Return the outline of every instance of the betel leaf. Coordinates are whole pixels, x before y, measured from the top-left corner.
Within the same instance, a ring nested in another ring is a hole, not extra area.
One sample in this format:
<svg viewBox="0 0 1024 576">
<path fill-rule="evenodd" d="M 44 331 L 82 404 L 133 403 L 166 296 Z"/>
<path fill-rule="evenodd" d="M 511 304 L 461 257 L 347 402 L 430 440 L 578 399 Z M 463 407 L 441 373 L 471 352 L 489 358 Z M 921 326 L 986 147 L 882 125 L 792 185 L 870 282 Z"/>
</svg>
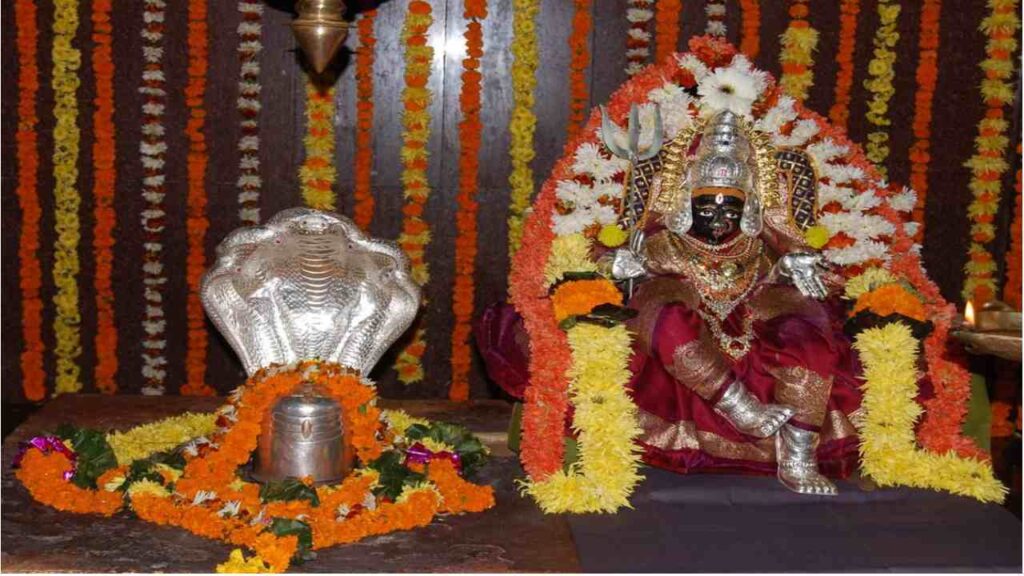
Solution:
<svg viewBox="0 0 1024 576">
<path fill-rule="evenodd" d="M 298 563 L 315 558 L 315 553 L 312 552 L 312 531 L 310 526 L 303 521 L 285 518 L 273 517 L 268 528 L 270 532 L 279 537 L 289 536 L 293 535 L 298 537 L 298 547 L 292 559 L 293 562 Z"/>
<path fill-rule="evenodd" d="M 262 502 L 279 501 L 304 500 L 310 501 L 313 506 L 319 506 L 320 503 L 319 498 L 314 488 L 308 486 L 298 479 L 289 477 L 284 480 L 267 482 L 260 487 L 260 497 Z"/>
<path fill-rule="evenodd" d="M 389 450 L 384 452 L 375 460 L 369 463 L 369 467 L 379 473 L 378 486 L 374 489 L 375 494 L 394 500 L 400 495 L 404 486 L 417 484 L 425 480 L 425 476 L 411 470 L 404 465 L 404 455 L 396 450 Z"/>
<path fill-rule="evenodd" d="M 163 484 L 164 482 L 163 476 L 154 468 L 158 465 L 162 464 L 178 470 L 183 470 L 185 466 L 185 460 L 183 456 L 179 451 L 171 450 L 172 451 L 157 452 L 144 459 L 134 461 L 129 467 L 127 472 L 125 481 L 120 488 L 125 490 L 132 484 L 141 480 L 151 480 Z"/>
<path fill-rule="evenodd" d="M 114 453 L 107 441 L 104 433 L 96 430 L 81 428 L 68 424 L 63 424 L 56 430 L 56 435 L 67 442 L 77 455 L 76 464 L 76 470 L 71 482 L 82 488 L 96 489 L 96 479 L 108 470 L 117 466 L 117 461 Z"/>
</svg>

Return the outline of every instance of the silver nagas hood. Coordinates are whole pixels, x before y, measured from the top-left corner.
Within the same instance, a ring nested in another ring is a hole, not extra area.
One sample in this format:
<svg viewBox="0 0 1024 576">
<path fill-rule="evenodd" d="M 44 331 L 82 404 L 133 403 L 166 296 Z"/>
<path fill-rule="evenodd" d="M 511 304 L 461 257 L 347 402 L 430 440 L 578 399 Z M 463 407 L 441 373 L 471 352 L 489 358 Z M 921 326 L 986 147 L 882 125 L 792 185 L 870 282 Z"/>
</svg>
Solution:
<svg viewBox="0 0 1024 576">
<path fill-rule="evenodd" d="M 294 208 L 280 212 L 261 226 L 240 228 L 228 235 L 218 247 L 215 265 L 204 275 L 200 295 L 206 312 L 240 358 L 249 376 L 266 366 L 315 359 L 339 363 L 367 375 L 379 359 L 412 323 L 420 305 L 420 290 L 410 277 L 407 256 L 394 244 L 367 237 L 351 220 L 337 214 L 304 208 Z"/>
</svg>

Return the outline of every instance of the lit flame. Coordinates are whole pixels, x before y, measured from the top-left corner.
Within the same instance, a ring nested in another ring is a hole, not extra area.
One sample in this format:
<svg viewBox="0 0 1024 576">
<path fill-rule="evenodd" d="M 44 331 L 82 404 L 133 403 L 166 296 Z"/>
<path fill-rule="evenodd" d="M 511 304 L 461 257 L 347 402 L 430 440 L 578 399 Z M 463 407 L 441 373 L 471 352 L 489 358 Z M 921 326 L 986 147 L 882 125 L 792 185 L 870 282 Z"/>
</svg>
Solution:
<svg viewBox="0 0 1024 576">
<path fill-rule="evenodd" d="M 968 326 L 974 326 L 975 320 L 975 313 L 972 301 L 968 301 L 965 310 L 964 314 L 965 322 Z"/>
</svg>

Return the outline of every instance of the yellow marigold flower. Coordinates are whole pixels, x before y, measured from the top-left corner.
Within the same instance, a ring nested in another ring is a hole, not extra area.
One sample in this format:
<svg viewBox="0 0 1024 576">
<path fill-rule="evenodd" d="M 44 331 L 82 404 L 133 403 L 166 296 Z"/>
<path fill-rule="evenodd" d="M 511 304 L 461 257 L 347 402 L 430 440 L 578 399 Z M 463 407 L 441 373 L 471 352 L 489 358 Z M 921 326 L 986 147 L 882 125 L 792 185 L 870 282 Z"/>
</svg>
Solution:
<svg viewBox="0 0 1024 576">
<path fill-rule="evenodd" d="M 597 270 L 596 264 L 590 257 L 590 241 L 582 233 L 556 237 L 553 241 L 551 251 L 545 269 L 545 282 L 549 286 L 561 279 L 568 272 L 593 272 Z"/>
<path fill-rule="evenodd" d="M 804 233 L 804 239 L 811 248 L 820 249 L 826 245 L 830 238 L 829 230 L 824 225 L 816 225 L 808 228 Z"/>
<path fill-rule="evenodd" d="M 255 555 L 246 560 L 241 550 L 236 548 L 231 552 L 227 561 L 216 566 L 216 573 L 269 573 L 271 570 L 262 559 L 259 555 Z"/>
<path fill-rule="evenodd" d="M 844 295 L 847 299 L 856 300 L 862 295 L 873 290 L 881 285 L 898 281 L 896 276 L 884 269 L 872 267 L 867 269 L 863 273 L 848 280 L 845 285 L 844 291 Z"/>
<path fill-rule="evenodd" d="M 137 427 L 124 432 L 112 432 L 107 435 L 107 441 L 111 447 L 119 464 L 126 465 L 136 460 L 145 458 L 157 452 L 168 450 L 197 437 L 212 434 L 216 429 L 217 414 L 206 414 L 187 413 Z"/>
<path fill-rule="evenodd" d="M 403 434 L 406 429 L 416 424 L 428 425 L 429 421 L 424 419 L 412 417 L 404 411 L 400 410 L 382 410 L 386 419 L 393 431 L 399 434 Z"/>
<path fill-rule="evenodd" d="M 433 452 L 453 452 L 456 450 L 452 446 L 429 437 L 426 437 L 419 440 L 427 449 Z"/>
<path fill-rule="evenodd" d="M 170 496 L 170 492 L 160 484 L 151 480 L 141 480 L 130 485 L 127 490 L 130 497 L 133 497 L 137 494 L 148 494 L 163 498 Z"/>
<path fill-rule="evenodd" d="M 605 246 L 612 248 L 620 246 L 629 238 L 629 234 L 617 225 L 608 224 L 603 226 L 600 231 L 597 239 Z"/>
</svg>

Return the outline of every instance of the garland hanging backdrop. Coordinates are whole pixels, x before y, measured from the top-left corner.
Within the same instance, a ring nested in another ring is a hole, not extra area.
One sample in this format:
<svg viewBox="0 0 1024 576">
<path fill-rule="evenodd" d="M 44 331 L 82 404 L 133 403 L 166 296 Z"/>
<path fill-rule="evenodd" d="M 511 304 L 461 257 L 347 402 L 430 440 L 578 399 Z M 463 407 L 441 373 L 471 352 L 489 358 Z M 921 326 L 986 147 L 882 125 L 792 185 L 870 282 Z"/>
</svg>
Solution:
<svg viewBox="0 0 1024 576">
<path fill-rule="evenodd" d="M 436 14 L 463 13 L 463 0 L 397 1 L 355 14 L 347 70 L 332 84 L 337 96 L 307 100 L 305 79 L 287 26 L 292 15 L 266 3 L 240 0 L 189 21 L 190 2 L 142 1 L 133 11 L 115 10 L 108 2 L 78 3 L 72 38 L 67 2 L 17 0 L 3 5 L 8 42 L 2 61 L 13 81 L 4 92 L 4 140 L 13 143 L 3 185 L 12 209 L 3 229 L 5 293 L 4 313 L 17 327 L 5 333 L 3 352 L 19 361 L 4 363 L 4 401 L 39 401 L 65 390 L 159 394 L 224 388 L 241 370 L 220 338 L 205 338 L 197 306 L 188 309 L 189 280 L 212 255 L 211 238 L 283 208 L 313 201 L 339 207 L 381 235 L 394 238 L 407 228 L 432 233 L 428 245 L 415 238 L 432 297 L 429 326 L 396 369 L 393 361 L 375 376 L 386 396 L 480 398 L 494 394 L 479 362 L 465 363 L 476 352 L 465 330 L 489 303 L 506 296 L 509 257 L 523 242 L 523 221 L 565 141 L 570 99 L 578 117 L 647 65 L 663 65 L 693 35 L 729 21 L 727 35 L 764 68 L 782 71 L 781 50 L 799 61 L 801 45 L 778 40 L 794 22 L 819 32 L 804 74 L 813 79 L 805 101 L 866 142 L 870 132 L 885 131 L 888 169 L 918 191 L 911 239 L 924 243 L 921 257 L 947 300 L 1006 294 L 1002 263 L 1010 247 L 1011 186 L 1021 159 L 1008 135 L 1017 118 L 1012 87 L 1018 51 L 1012 2 L 998 1 L 949 6 L 937 0 L 886 3 L 901 8 L 898 43 L 885 116 L 891 124 L 875 127 L 865 116 L 876 97 L 863 83 L 873 80 L 874 39 L 879 31 L 878 3 L 844 0 L 833 3 L 753 0 L 734 2 L 624 1 L 619 12 L 591 2 L 584 14 L 587 32 L 573 33 L 574 3 L 558 8 L 566 27 L 542 28 L 552 6 L 531 0 L 492 5 L 481 25 L 487 45 L 480 70 L 481 100 L 476 197 L 469 201 L 469 183 L 440 187 L 434 178 L 453 182 L 464 158 L 456 124 L 463 111 L 461 81 L 440 77 L 441 50 L 458 50 L 466 39 L 435 23 L 423 37 L 428 59 L 431 135 L 415 153 L 428 160 L 428 199 L 404 197 L 402 143 L 404 74 L 395 75 L 401 29 L 411 6 Z M 565 75 L 537 77 L 538 60 L 559 55 Z M 189 371 L 206 375 L 205 384 L 185 377 Z M 964 136 L 963 122 L 976 126 L 976 134 Z M 465 208 L 479 202 L 475 220 Z M 416 386 L 399 382 L 399 371 Z"/>
</svg>

